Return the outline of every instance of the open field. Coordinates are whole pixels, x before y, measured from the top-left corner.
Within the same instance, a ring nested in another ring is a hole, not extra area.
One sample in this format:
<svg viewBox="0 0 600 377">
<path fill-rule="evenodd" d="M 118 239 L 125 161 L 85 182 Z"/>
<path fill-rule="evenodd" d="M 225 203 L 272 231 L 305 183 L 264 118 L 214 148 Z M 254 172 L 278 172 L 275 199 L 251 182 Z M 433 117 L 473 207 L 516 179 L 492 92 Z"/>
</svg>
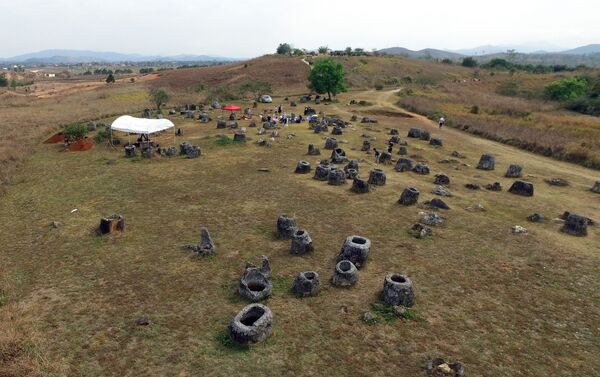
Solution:
<svg viewBox="0 0 600 377">
<path fill-rule="evenodd" d="M 430 164 L 432 175 L 394 172 L 393 165 L 383 166 L 389 183 L 363 196 L 349 192 L 350 183 L 337 188 L 292 172 L 301 158 L 315 164 L 329 152 L 323 149 L 325 135 L 314 134 L 305 123 L 284 128 L 272 147 L 257 147 L 256 129 L 249 128 L 247 144 L 219 145 L 214 121 L 206 125 L 174 115 L 171 119 L 186 132 L 176 142 L 187 140 L 202 147 L 202 157 L 190 160 L 181 157 L 126 160 L 121 149 L 99 144 L 88 152 L 60 152 L 60 145 L 37 145 L 8 183 L 0 203 L 0 243 L 6 246 L 0 255 L 0 376 L 290 376 L 411 376 L 424 375 L 423 368 L 429 358 L 440 356 L 464 362 L 469 376 L 600 376 L 600 229 L 592 225 L 586 238 L 564 235 L 552 219 L 567 210 L 600 220 L 600 196 L 588 190 L 599 177 L 598 172 L 450 129 L 440 129 L 422 116 L 408 114 L 396 106 L 396 91 L 354 91 L 339 98 L 338 104 L 316 105 L 317 110 L 349 120 L 351 115 L 375 114 L 379 124 L 355 124 L 338 137 L 350 158 L 359 159 L 361 177 L 375 166 L 372 156 L 360 151 L 363 133 L 376 138 L 373 146 L 385 148 L 390 127 L 399 128 L 402 140 L 410 127 L 422 127 L 445 140 L 442 148 L 409 138 L 409 154 Z M 261 254 L 270 257 L 275 294 L 265 302 L 275 314 L 274 334 L 265 342 L 246 350 L 229 346 L 224 333 L 229 320 L 246 304 L 235 291 L 246 261 L 257 263 Z M 407 273 L 416 286 L 416 321 L 380 321 L 369 326 L 360 317 L 376 303 L 386 272 Z M 420 202 L 433 198 L 433 174 L 447 172 L 451 180 L 445 226 L 435 228 L 433 237 L 419 241 L 407 233 L 423 209 L 396 204 L 405 186 L 420 188 Z M 343 238 L 355 233 L 372 240 L 371 259 L 360 272 L 360 282 L 352 289 L 333 288 L 329 283 Z M 103 112 L 123 113 L 144 103 L 141 89 L 134 86 L 103 92 L 86 92 L 79 106 L 82 118 Z M 310 256 L 291 256 L 288 242 L 274 239 L 276 218 L 281 212 L 293 215 L 312 237 L 316 249 Z M 322 277 L 322 292 L 316 297 L 297 299 L 289 291 L 294 276 L 304 270 L 316 270 Z M 525 198 L 505 192 L 513 180 L 502 177 L 511 162 L 523 165 L 525 179 L 535 183 L 535 197 Z M 119 236 L 100 237 L 94 233 L 100 217 L 117 211 L 126 217 L 126 231 Z M 215 257 L 199 258 L 181 246 L 198 241 L 200 226 L 208 227 L 218 247 Z M 496 171 L 487 172 L 474 169 L 482 152 L 496 155 Z M 504 192 L 465 190 L 466 182 L 489 183 L 501 181 Z M 454 149 L 464 153 L 467 166 L 442 163 Z M 568 179 L 570 187 L 551 187 L 542 180 L 553 177 Z M 526 223 L 526 215 L 541 211 L 548 220 L 539 224 Z M 306 156 L 307 143 L 316 143 L 323 156 Z M 511 235 L 512 225 L 526 225 L 529 235 Z M 368 100 L 373 106 L 345 106 L 351 98 Z M 147 315 L 152 323 L 144 328 L 134 324 L 140 315 Z M 165 134 L 158 139 L 164 147 L 173 141 Z M 26 122 L 43 127 L 34 113 Z M 43 102 L 48 115 L 57 102 Z M 466 209 L 480 203 L 486 211 Z M 75 107 L 78 97 L 63 100 Z M 194 94 L 182 92 L 176 100 Z M 273 105 L 283 103 L 279 96 Z"/>
</svg>

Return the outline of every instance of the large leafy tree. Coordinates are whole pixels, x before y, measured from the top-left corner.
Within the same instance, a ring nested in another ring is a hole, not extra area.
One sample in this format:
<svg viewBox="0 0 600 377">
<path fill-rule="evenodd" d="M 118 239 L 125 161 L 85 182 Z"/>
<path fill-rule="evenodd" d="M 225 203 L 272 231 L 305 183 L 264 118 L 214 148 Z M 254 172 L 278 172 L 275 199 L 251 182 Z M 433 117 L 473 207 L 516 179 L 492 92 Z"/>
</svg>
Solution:
<svg viewBox="0 0 600 377">
<path fill-rule="evenodd" d="M 149 95 L 151 100 L 156 106 L 157 110 L 160 110 L 160 108 L 162 104 L 167 102 L 169 98 L 169 96 L 164 90 L 160 89 L 155 89 L 150 91 Z"/>
<path fill-rule="evenodd" d="M 285 55 L 289 55 L 291 54 L 293 50 L 291 45 L 287 43 L 280 43 L 276 51 L 278 53 L 276 54 Z"/>
<path fill-rule="evenodd" d="M 332 93 L 335 97 L 338 93 L 347 91 L 345 83 L 345 74 L 343 66 L 330 57 L 326 59 L 318 60 L 315 62 L 309 75 L 309 88 L 320 94 L 328 94 L 328 99 L 331 100 Z"/>
</svg>

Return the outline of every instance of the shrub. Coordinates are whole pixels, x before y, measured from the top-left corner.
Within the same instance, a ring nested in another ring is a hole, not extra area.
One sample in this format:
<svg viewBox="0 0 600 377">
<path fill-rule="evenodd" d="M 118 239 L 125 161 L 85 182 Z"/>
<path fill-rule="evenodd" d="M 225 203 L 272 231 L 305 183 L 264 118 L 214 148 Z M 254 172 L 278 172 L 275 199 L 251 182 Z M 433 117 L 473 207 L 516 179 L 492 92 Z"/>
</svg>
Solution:
<svg viewBox="0 0 600 377">
<path fill-rule="evenodd" d="M 87 127 L 86 125 L 82 124 L 70 124 L 65 127 L 64 134 L 66 140 L 71 142 L 76 140 L 83 139 L 87 133 L 88 132 Z"/>
<path fill-rule="evenodd" d="M 453 65 L 454 63 L 451 59 L 447 58 L 446 58 L 442 60 L 443 65 L 444 64 Z"/>
<path fill-rule="evenodd" d="M 399 85 L 401 81 L 398 77 L 388 77 L 384 79 L 384 84 L 387 85 Z"/>
<path fill-rule="evenodd" d="M 100 143 L 104 141 L 110 137 L 110 131 L 106 129 L 101 129 L 94 135 L 93 140 L 98 143 Z"/>
<path fill-rule="evenodd" d="M 375 84 L 374 88 L 379 91 L 384 89 L 384 88 L 383 84 L 379 83 Z"/>
<path fill-rule="evenodd" d="M 496 91 L 498 94 L 506 96 L 517 96 L 519 93 L 519 86 L 517 82 L 510 81 L 501 84 L 497 86 Z"/>
<path fill-rule="evenodd" d="M 470 110 L 470 113 L 475 114 L 480 114 L 480 106 L 478 105 L 473 105 Z"/>
<path fill-rule="evenodd" d="M 197 93 L 205 90 L 205 85 L 204 83 L 200 81 L 195 86 L 194 91 Z"/>
<path fill-rule="evenodd" d="M 585 94 L 589 84 L 587 80 L 580 78 L 571 78 L 553 82 L 545 86 L 544 91 L 545 97 L 551 100 L 562 101 L 572 100 Z"/>
<path fill-rule="evenodd" d="M 8 81 L 4 75 L 0 75 L 0 87 L 7 87 L 8 85 Z"/>
<path fill-rule="evenodd" d="M 476 67 L 478 64 L 476 60 L 472 57 L 465 57 L 467 58 L 463 58 L 461 65 L 465 67 Z"/>
<path fill-rule="evenodd" d="M 252 97 L 256 97 L 261 94 L 270 93 L 272 92 L 272 87 L 271 83 L 263 81 L 255 80 L 248 80 L 243 82 L 238 85 L 238 89 L 240 96 L 244 96 L 249 93 L 252 94 Z"/>
<path fill-rule="evenodd" d="M 224 101 L 231 101 L 239 99 L 239 95 L 228 86 L 220 85 L 220 86 L 213 88 L 209 90 L 206 98 L 206 102 L 212 102 L 213 100 Z"/>
<path fill-rule="evenodd" d="M 106 82 L 109 83 L 114 83 L 115 81 L 114 75 L 111 73 L 109 73 L 106 79 Z"/>
</svg>

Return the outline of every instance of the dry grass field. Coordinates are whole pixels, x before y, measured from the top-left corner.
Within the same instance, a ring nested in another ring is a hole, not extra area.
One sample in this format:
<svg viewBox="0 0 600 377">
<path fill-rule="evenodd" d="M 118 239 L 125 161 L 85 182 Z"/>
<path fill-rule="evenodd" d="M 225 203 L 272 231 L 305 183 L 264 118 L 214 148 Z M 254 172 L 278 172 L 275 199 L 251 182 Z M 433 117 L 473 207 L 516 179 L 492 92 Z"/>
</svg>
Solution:
<svg viewBox="0 0 600 377">
<path fill-rule="evenodd" d="M 349 157 L 360 161 L 360 173 L 364 178 L 375 165 L 372 156 L 360 151 L 363 134 L 375 137 L 374 147 L 385 148 L 390 128 L 398 128 L 403 140 L 409 127 L 422 127 L 445 140 L 441 149 L 409 138 L 409 154 L 430 164 L 432 175 L 394 172 L 393 165 L 383 166 L 389 179 L 387 185 L 362 195 L 350 193 L 350 183 L 339 188 L 293 173 L 297 160 L 306 159 L 314 165 L 329 152 L 322 148 L 326 136 L 312 133 L 306 123 L 285 128 L 270 148 L 255 145 L 257 129 L 249 128 L 247 144 L 220 145 L 214 121 L 205 125 L 176 115 L 170 118 L 186 132 L 176 142 L 187 140 L 202 147 L 201 158 L 125 159 L 122 149 L 101 144 L 86 152 L 61 152 L 61 146 L 35 143 L 31 154 L 11 176 L 0 202 L 0 335 L 0 376 L 422 376 L 428 358 L 440 356 L 465 363 L 468 376 L 600 376 L 600 228 L 591 226 L 587 237 L 579 238 L 562 234 L 553 219 L 567 210 L 600 220 L 600 196 L 588 190 L 600 176 L 598 172 L 450 129 L 440 129 L 422 116 L 408 115 L 394 104 L 399 100 L 394 91 L 354 91 L 340 97 L 337 104 L 316 106 L 317 110 L 349 120 L 351 115 L 375 114 L 380 123 L 364 125 L 357 122 L 339 137 Z M 49 130 L 38 114 L 63 113 L 47 123 L 54 124 L 89 117 L 112 116 L 148 105 L 137 86 L 114 87 L 56 100 L 19 106 L 16 100 L 1 110 L 2 124 L 13 115 L 31 114 L 9 127 L 13 140 L 18 141 L 24 124 L 35 130 L 38 139 Z M 246 303 L 235 291 L 246 261 L 257 263 L 261 254 L 270 257 L 275 292 L 266 302 L 275 315 L 274 334 L 265 342 L 246 349 L 232 346 L 224 333 L 228 322 Z M 445 225 L 434 229 L 434 237 L 419 240 L 407 233 L 423 209 L 398 205 L 401 190 L 410 185 L 421 189 L 421 201 L 433 198 L 433 173 L 446 172 L 451 179 Z M 377 302 L 385 274 L 398 271 L 409 276 L 416 286 L 415 320 L 388 320 L 380 313 L 375 324 L 364 323 L 360 317 Z M 353 233 L 372 240 L 371 259 L 360 272 L 360 282 L 352 289 L 333 288 L 329 282 L 342 241 Z M 302 257 L 290 255 L 288 241 L 275 240 L 276 217 L 283 212 L 294 216 L 313 238 L 315 253 Z M 318 297 L 298 299 L 289 292 L 293 278 L 304 270 L 316 270 L 322 277 L 322 291 Z M 502 177 L 511 162 L 523 165 L 525 178 L 535 184 L 535 197 L 526 198 L 505 192 L 513 180 Z M 182 247 L 198 240 L 201 225 L 209 228 L 218 248 L 215 256 L 201 259 Z M 94 233 L 101 216 L 117 212 L 126 216 L 126 232 L 103 238 Z M 503 192 L 469 191 L 463 185 L 470 182 L 489 183 L 502 182 Z M 480 155 L 484 152 L 496 155 L 496 171 L 475 170 Z M 465 155 L 464 165 L 440 163 L 456 149 Z M 548 186 L 543 179 L 555 176 L 569 180 L 569 187 Z M 548 220 L 538 224 L 526 223 L 526 215 L 541 211 Z M 170 105 L 193 95 L 180 85 Z M 308 142 L 321 146 L 322 156 L 306 156 Z M 351 97 L 370 101 L 371 107 L 346 106 Z M 512 225 L 527 226 L 529 235 L 511 235 Z M 283 103 L 284 87 L 279 85 L 274 105 Z M 135 325 L 141 314 L 149 316 L 150 326 Z M 159 136 L 162 146 L 171 145 L 172 136 Z M 164 88 L 167 74 L 151 82 Z M 470 210 L 479 203 L 486 211 Z"/>
</svg>

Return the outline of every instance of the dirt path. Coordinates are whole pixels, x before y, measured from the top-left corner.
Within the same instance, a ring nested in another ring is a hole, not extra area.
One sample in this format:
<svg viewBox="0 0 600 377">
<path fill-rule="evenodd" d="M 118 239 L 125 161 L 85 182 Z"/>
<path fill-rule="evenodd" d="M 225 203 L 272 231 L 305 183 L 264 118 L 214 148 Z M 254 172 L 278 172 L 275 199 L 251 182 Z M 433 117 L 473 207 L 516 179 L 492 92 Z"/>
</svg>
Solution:
<svg viewBox="0 0 600 377">
<path fill-rule="evenodd" d="M 532 167 L 535 172 L 544 171 L 545 177 L 560 177 L 572 181 L 586 182 L 585 185 L 591 187 L 594 181 L 600 180 L 600 172 L 577 165 L 556 160 L 511 146 L 475 136 L 456 129 L 447 127 L 439 128 L 437 124 L 426 117 L 419 114 L 413 113 L 399 107 L 396 104 L 398 98 L 396 94 L 398 89 L 388 91 L 380 91 L 372 90 L 352 93 L 352 97 L 368 99 L 372 106 L 357 108 L 361 111 L 367 112 L 381 110 L 399 114 L 410 115 L 416 126 L 428 130 L 433 136 L 442 138 L 445 145 L 456 147 L 462 153 L 473 154 L 473 151 L 484 151 L 499 156 L 501 160 L 522 164 L 525 168 Z M 340 111 L 350 113 L 347 107 L 337 106 Z"/>
</svg>

